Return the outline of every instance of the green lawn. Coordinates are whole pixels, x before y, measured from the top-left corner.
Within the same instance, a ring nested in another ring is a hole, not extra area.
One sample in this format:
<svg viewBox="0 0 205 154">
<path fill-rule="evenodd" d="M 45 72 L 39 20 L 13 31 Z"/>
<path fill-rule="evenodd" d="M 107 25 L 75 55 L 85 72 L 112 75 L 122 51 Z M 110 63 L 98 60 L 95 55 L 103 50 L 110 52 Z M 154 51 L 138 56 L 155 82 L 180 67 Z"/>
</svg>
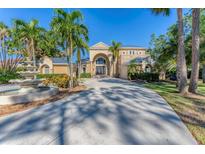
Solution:
<svg viewBox="0 0 205 154">
<path fill-rule="evenodd" d="M 186 97 L 181 95 L 177 93 L 177 90 L 175 84 L 164 82 L 161 82 L 157 83 L 148 83 L 144 84 L 144 86 L 151 89 L 155 91 L 163 97 L 170 105 L 181 118 L 200 145 L 201 144 L 205 144 L 205 99 L 191 98 Z M 200 94 L 204 94 L 205 96 L 205 85 L 200 82 L 199 85 L 198 89 Z"/>
</svg>

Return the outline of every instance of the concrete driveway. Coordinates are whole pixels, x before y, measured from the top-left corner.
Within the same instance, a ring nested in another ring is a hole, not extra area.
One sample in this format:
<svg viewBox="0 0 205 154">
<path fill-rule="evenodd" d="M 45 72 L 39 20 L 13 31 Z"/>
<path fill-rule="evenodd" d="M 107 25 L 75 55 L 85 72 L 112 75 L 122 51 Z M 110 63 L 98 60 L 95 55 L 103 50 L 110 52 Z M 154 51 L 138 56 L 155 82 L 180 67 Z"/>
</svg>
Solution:
<svg viewBox="0 0 205 154">
<path fill-rule="evenodd" d="M 59 101 L 55 102 L 33 109 L 17 113 L 4 117 L 0 118 L 0 144 L 197 144 L 190 133 L 180 119 L 172 109 L 158 94 L 131 82 L 118 79 L 106 78 L 101 79 L 90 79 L 84 83 L 91 89 L 86 91 L 67 97 Z"/>
</svg>

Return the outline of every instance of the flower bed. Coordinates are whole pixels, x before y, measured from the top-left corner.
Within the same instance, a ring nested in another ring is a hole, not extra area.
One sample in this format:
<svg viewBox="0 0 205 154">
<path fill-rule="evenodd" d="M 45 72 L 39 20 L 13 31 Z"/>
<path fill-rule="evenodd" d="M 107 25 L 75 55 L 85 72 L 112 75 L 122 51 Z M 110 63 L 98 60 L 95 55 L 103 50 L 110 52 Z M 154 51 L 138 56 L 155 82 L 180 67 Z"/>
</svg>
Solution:
<svg viewBox="0 0 205 154">
<path fill-rule="evenodd" d="M 70 78 L 67 74 L 38 74 L 37 77 L 38 79 L 42 78 L 46 79 L 43 82 L 44 85 L 48 86 L 53 85 L 51 86 L 56 86 L 60 88 L 69 88 L 69 84 Z M 73 87 L 74 87 L 78 86 L 78 82 L 76 78 L 73 78 Z"/>
</svg>

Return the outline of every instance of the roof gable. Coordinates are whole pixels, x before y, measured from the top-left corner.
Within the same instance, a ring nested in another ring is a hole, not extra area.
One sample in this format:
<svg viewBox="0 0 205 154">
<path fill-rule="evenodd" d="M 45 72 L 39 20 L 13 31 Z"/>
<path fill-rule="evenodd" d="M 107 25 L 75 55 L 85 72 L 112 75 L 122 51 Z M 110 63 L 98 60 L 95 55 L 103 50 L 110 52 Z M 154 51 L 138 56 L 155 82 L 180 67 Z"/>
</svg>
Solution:
<svg viewBox="0 0 205 154">
<path fill-rule="evenodd" d="M 98 42 L 100 43 L 97 43 L 90 47 L 92 49 L 106 49 L 110 47 L 106 44 L 102 42 Z"/>
</svg>

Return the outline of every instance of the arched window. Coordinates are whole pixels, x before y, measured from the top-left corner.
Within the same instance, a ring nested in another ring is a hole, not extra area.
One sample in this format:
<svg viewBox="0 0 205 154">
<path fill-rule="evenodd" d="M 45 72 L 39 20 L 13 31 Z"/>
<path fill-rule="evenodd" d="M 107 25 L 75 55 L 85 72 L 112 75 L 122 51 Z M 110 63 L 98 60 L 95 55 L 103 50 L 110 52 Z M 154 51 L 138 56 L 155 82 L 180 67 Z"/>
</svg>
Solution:
<svg viewBox="0 0 205 154">
<path fill-rule="evenodd" d="M 83 69 L 83 73 L 86 73 L 86 67 L 84 65 Z"/>
<path fill-rule="evenodd" d="M 106 64 L 106 62 L 104 58 L 101 57 L 96 60 L 96 64 Z"/>
<path fill-rule="evenodd" d="M 150 73 L 151 71 L 151 67 L 150 66 L 146 66 L 145 68 L 145 72 Z"/>
<path fill-rule="evenodd" d="M 44 74 L 49 74 L 49 69 L 50 69 L 48 65 L 47 64 L 44 68 Z"/>
</svg>

